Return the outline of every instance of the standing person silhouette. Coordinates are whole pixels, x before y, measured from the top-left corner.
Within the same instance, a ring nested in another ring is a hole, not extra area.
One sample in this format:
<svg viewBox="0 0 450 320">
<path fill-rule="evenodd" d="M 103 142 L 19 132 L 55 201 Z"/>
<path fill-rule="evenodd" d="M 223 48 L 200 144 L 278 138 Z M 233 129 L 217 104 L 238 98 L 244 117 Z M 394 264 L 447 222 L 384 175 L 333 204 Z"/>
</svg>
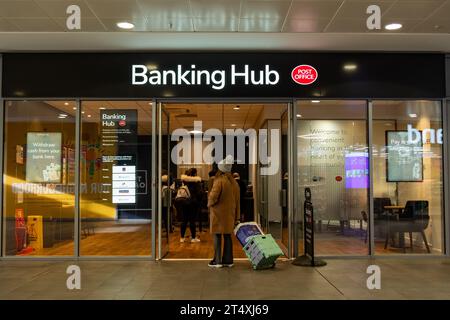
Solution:
<svg viewBox="0 0 450 320">
<path fill-rule="evenodd" d="M 208 207 L 210 210 L 210 231 L 213 236 L 214 242 L 214 257 L 207 266 L 219 268 L 223 266 L 228 267 L 233 267 L 233 257 L 231 233 L 233 232 L 235 224 L 239 222 L 240 212 L 240 193 L 238 185 L 231 173 L 232 166 L 234 161 L 233 157 L 229 155 L 223 160 L 219 162 L 217 171 L 212 188 L 208 195 Z M 222 237 L 224 241 L 224 246 L 222 252 Z"/>
</svg>

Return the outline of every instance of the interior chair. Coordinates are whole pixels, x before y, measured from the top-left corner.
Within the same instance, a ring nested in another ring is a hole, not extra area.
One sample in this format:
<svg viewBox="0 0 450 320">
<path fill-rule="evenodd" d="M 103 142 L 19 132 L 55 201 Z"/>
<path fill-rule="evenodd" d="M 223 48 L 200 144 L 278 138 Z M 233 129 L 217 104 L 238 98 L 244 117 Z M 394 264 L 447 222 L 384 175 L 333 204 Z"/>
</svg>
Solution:
<svg viewBox="0 0 450 320">
<path fill-rule="evenodd" d="M 430 218 L 429 213 L 429 206 L 428 201 L 424 200 L 416 200 L 414 201 L 407 201 L 405 208 L 403 213 L 399 215 L 399 220 L 390 220 L 387 225 L 387 232 L 385 245 L 385 249 L 387 248 L 389 237 L 395 233 L 400 233 L 403 237 L 404 233 L 409 233 L 410 244 L 411 252 L 413 249 L 413 242 L 412 233 L 420 233 L 428 253 L 431 252 L 428 244 L 426 236 L 424 231 L 428 227 Z M 403 243 L 404 252 L 406 249 Z"/>
<path fill-rule="evenodd" d="M 377 219 L 382 219 L 386 214 L 386 210 L 383 208 L 386 206 L 390 206 L 391 204 L 391 200 L 390 198 L 386 198 L 380 197 L 382 198 L 374 198 L 374 218 Z"/>
</svg>

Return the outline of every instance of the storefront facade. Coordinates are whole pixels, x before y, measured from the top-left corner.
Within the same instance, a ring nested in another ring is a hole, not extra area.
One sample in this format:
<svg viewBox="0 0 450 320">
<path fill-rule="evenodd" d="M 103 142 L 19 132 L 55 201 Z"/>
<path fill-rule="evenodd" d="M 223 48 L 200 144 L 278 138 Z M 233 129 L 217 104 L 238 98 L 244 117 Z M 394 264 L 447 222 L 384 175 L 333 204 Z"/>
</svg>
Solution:
<svg viewBox="0 0 450 320">
<path fill-rule="evenodd" d="M 171 112 L 183 105 L 223 105 L 240 104 L 243 109 L 248 105 L 262 104 L 267 112 L 266 121 L 250 128 L 281 131 L 280 162 L 275 171 L 255 176 L 264 198 L 280 191 L 281 241 L 285 246 L 286 257 L 294 257 L 303 252 L 302 233 L 304 189 L 311 188 L 318 233 L 315 252 L 324 256 L 449 255 L 449 167 L 448 145 L 450 94 L 450 59 L 443 54 L 369 53 L 204 53 L 158 53 L 48 53 L 4 54 L 1 59 L 2 153 L 0 157 L 3 170 L 1 248 L 1 259 L 46 258 L 124 258 L 160 259 L 170 251 L 165 231 L 163 189 L 168 172 L 179 170 L 173 164 L 173 130 Z M 258 158 L 246 171 L 270 167 L 275 157 L 271 153 L 269 163 Z M 271 214 L 258 212 L 266 210 L 255 201 L 256 220 L 262 222 Z M 273 105 L 282 105 L 280 115 L 276 117 L 269 112 Z M 117 234 L 108 222 L 125 221 Z M 280 185 L 271 190 L 272 178 Z"/>
</svg>

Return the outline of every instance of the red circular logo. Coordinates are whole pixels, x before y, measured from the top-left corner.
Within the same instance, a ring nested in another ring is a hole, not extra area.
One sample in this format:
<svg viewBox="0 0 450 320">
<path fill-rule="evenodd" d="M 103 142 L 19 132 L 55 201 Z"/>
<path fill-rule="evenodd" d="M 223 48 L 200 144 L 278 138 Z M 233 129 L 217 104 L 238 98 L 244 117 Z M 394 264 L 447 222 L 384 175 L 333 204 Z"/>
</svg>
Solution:
<svg viewBox="0 0 450 320">
<path fill-rule="evenodd" d="M 342 176 L 337 176 L 336 175 L 335 180 L 338 182 L 342 181 Z"/>
<path fill-rule="evenodd" d="M 301 85 L 309 85 L 316 81 L 318 77 L 318 73 L 316 69 L 313 67 L 309 65 L 299 65 L 292 70 L 291 75 L 293 81 Z"/>
<path fill-rule="evenodd" d="M 121 120 L 117 123 L 120 124 L 118 125 L 122 127 L 126 125 L 126 121 L 125 120 Z"/>
</svg>

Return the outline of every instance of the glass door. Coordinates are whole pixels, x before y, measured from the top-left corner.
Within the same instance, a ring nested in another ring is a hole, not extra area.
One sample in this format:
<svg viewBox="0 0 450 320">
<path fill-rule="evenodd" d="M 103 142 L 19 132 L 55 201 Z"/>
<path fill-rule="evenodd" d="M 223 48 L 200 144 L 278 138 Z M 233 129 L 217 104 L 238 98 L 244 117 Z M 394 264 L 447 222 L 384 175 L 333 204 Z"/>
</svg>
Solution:
<svg viewBox="0 0 450 320">
<path fill-rule="evenodd" d="M 170 138 L 169 131 L 170 119 L 168 114 L 160 102 L 158 105 L 158 131 L 157 135 L 158 165 L 158 184 L 157 188 L 159 194 L 157 203 L 158 237 L 158 254 L 159 258 L 163 258 L 169 253 L 169 235 L 171 231 L 171 200 L 172 196 L 170 168 Z"/>
</svg>

